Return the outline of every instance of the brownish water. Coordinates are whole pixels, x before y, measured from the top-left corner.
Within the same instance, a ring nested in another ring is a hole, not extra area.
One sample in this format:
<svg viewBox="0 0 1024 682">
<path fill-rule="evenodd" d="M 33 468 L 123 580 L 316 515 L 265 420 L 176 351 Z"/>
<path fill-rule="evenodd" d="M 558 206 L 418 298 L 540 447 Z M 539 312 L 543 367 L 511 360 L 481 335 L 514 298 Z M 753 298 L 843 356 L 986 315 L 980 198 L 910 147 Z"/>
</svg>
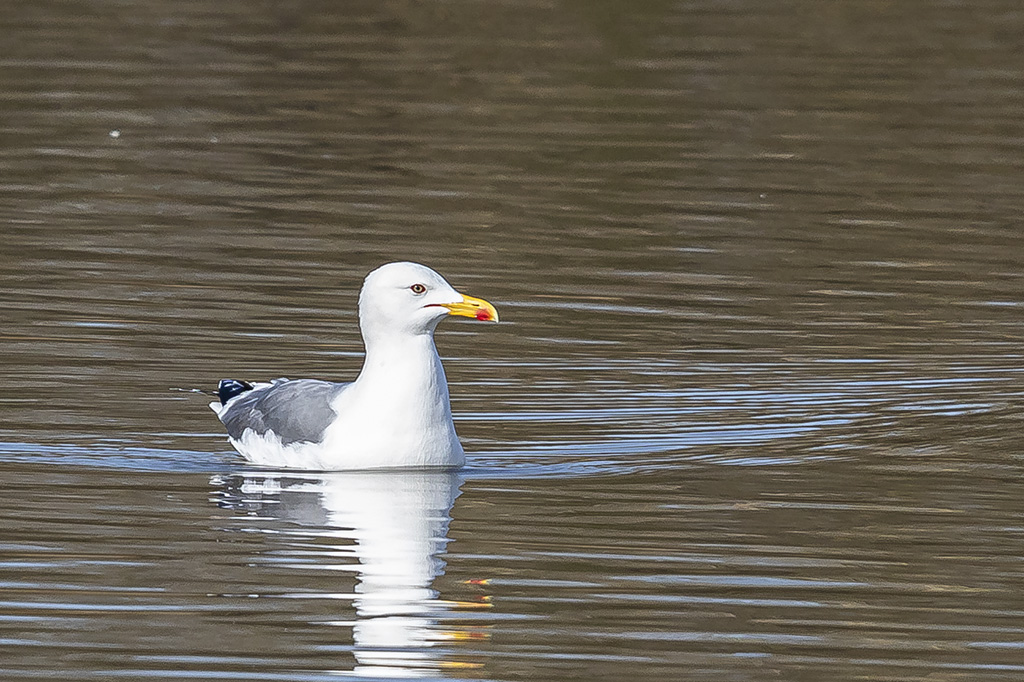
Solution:
<svg viewBox="0 0 1024 682">
<path fill-rule="evenodd" d="M 1024 678 L 1024 352 L 1024 246 L 1020 234 L 1024 171 L 1024 10 L 1009 0 L 895 3 L 615 2 L 43 2 L 5 12 L 0 60 L 0 345 L 4 391 L 0 403 L 0 680 L 333 680 L 339 677 L 513 680 L 1018 680 Z M 232 453 L 203 396 L 172 389 L 212 388 L 220 377 L 352 379 L 362 358 L 354 311 L 361 276 L 384 261 L 420 260 L 502 311 L 501 326 L 445 323 L 438 337 L 470 466 L 461 474 L 298 475 L 254 470 Z"/>
</svg>

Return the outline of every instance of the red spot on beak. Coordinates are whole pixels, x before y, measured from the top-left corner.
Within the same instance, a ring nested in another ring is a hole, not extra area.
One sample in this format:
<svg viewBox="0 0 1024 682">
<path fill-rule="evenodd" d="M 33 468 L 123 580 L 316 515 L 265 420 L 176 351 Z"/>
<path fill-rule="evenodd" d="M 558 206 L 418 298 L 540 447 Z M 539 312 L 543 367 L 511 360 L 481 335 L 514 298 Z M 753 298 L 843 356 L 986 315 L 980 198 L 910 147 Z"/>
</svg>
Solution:
<svg viewBox="0 0 1024 682">
<path fill-rule="evenodd" d="M 476 310 L 475 316 L 477 320 L 482 321 L 487 321 L 491 319 L 490 313 L 485 309 L 480 309 Z"/>
</svg>

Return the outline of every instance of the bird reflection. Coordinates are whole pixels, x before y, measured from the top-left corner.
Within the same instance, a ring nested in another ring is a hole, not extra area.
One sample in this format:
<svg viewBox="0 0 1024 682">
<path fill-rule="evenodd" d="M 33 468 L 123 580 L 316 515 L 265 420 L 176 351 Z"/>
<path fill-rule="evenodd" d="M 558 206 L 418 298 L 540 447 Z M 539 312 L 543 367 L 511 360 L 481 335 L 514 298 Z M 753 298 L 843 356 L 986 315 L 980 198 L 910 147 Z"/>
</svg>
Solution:
<svg viewBox="0 0 1024 682">
<path fill-rule="evenodd" d="M 256 474 L 218 479 L 222 505 L 299 524 L 304 536 L 315 526 L 317 536 L 344 539 L 357 558 L 353 634 L 356 676 L 417 677 L 435 675 L 441 670 L 476 666 L 452 659 L 450 648 L 442 644 L 481 637 L 469 626 L 439 626 L 439 621 L 457 609 L 486 607 L 486 602 L 443 602 L 431 584 L 445 569 L 443 554 L 447 544 L 451 510 L 463 479 L 458 473 L 417 471 L 337 472 L 299 477 Z M 351 561 L 330 568 L 352 568 Z M 338 553 L 333 551 L 327 560 L 337 562 Z"/>
</svg>

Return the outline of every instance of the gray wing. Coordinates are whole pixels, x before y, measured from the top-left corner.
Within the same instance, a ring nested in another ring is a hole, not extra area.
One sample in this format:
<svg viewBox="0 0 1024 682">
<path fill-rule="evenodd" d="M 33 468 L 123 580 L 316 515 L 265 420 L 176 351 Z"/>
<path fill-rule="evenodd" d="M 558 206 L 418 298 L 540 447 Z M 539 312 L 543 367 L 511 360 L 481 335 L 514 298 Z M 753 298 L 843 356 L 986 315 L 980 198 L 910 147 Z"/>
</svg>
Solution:
<svg viewBox="0 0 1024 682">
<path fill-rule="evenodd" d="M 271 386 L 248 391 L 231 400 L 218 415 L 232 438 L 239 439 L 246 429 L 251 429 L 261 436 L 271 430 L 281 439 L 282 445 L 299 442 L 322 442 L 325 431 L 338 415 L 331 406 L 332 400 L 350 384 L 309 379 L 293 380 L 280 379 L 274 381 Z"/>
</svg>

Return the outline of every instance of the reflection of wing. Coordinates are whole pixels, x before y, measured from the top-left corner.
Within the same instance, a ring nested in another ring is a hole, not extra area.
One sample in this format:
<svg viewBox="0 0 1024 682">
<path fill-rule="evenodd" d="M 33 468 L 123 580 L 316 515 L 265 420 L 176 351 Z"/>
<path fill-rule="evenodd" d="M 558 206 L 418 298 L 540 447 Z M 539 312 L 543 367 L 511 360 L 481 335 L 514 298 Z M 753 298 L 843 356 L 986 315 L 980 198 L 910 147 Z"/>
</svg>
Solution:
<svg viewBox="0 0 1024 682">
<path fill-rule="evenodd" d="M 463 479 L 458 474 L 445 472 L 390 472 L 343 472 L 287 478 L 269 476 L 251 477 L 229 486 L 225 497 L 250 512 L 297 522 L 303 526 L 293 542 L 307 547 L 311 526 L 323 529 L 322 537 L 339 539 L 349 557 L 353 548 L 359 561 L 353 634 L 358 668 L 353 672 L 362 675 L 407 677 L 432 674 L 454 662 L 442 660 L 442 652 L 432 649 L 438 641 L 451 639 L 453 633 L 442 632 L 437 624 L 450 605 L 439 600 L 431 582 L 444 571 L 444 561 L 439 557 L 445 550 L 451 509 Z M 339 553 L 337 546 L 322 555 L 325 562 L 337 568 Z M 275 536 L 287 541 L 288 533 Z"/>
</svg>

